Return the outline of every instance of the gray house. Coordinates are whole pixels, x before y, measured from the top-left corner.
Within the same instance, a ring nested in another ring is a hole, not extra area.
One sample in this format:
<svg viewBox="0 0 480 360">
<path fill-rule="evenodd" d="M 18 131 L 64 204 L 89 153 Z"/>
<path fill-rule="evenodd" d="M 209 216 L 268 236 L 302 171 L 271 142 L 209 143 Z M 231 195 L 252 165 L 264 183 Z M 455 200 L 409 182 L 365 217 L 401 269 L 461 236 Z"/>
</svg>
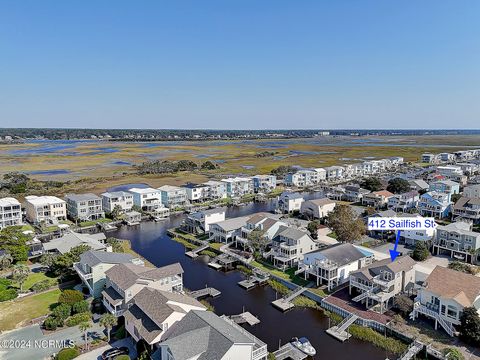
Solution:
<svg viewBox="0 0 480 360">
<path fill-rule="evenodd" d="M 105 216 L 102 205 L 102 199 L 96 195 L 91 193 L 85 194 L 69 194 L 64 197 L 67 203 L 67 215 L 71 218 L 75 220 L 85 221 L 94 220 L 106 217 Z"/>
</svg>

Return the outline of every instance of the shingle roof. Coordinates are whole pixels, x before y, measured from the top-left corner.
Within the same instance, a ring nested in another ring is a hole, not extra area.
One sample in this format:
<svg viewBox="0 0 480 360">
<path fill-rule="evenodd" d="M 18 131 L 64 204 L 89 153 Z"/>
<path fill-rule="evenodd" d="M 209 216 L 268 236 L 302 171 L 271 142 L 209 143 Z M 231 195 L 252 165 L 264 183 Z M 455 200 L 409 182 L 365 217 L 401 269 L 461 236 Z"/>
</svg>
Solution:
<svg viewBox="0 0 480 360">
<path fill-rule="evenodd" d="M 228 219 L 211 225 L 217 225 L 219 226 L 226 231 L 230 231 L 239 229 L 243 226 L 245 226 L 247 221 L 250 217 L 249 216 L 245 216 L 243 217 L 239 217 Z"/>
<path fill-rule="evenodd" d="M 135 258 L 132 255 L 124 253 L 109 252 L 103 251 L 94 251 L 90 250 L 83 253 L 80 257 L 80 263 L 89 265 L 91 267 L 95 266 L 101 263 L 116 264 L 131 262 L 130 261 Z"/>
<path fill-rule="evenodd" d="M 319 199 L 308 200 L 304 203 L 311 203 L 317 206 L 323 206 L 328 204 L 332 204 L 336 203 L 332 200 L 328 198 L 321 198 Z"/>
<path fill-rule="evenodd" d="M 92 250 L 98 250 L 105 249 L 105 245 L 100 241 L 106 240 L 105 234 L 101 233 L 95 234 L 82 234 L 71 231 L 59 238 L 54 239 L 42 244 L 45 251 L 57 250 L 60 254 L 64 254 L 70 251 L 74 247 L 84 244 L 88 245 Z"/>
<path fill-rule="evenodd" d="M 275 236 L 276 237 L 281 235 L 282 236 L 290 239 L 297 240 L 298 240 L 306 235 L 309 237 L 309 235 L 305 232 L 299 230 L 292 227 L 283 226 L 279 226 L 279 230 Z"/>
<path fill-rule="evenodd" d="M 407 256 L 398 257 L 392 262 L 390 258 L 384 259 L 373 263 L 367 266 L 356 271 L 352 272 L 352 274 L 357 275 L 362 274 L 366 279 L 371 280 L 375 276 L 380 274 L 380 268 L 387 268 L 394 273 L 397 273 L 403 271 L 408 271 L 412 269 L 415 264 L 415 262 L 411 257 Z"/>
<path fill-rule="evenodd" d="M 432 272 L 427 278 L 424 285 L 425 289 L 441 297 L 455 300 L 460 304 L 466 307 L 472 306 L 477 297 L 480 296 L 480 278 L 473 275 L 466 274 L 458 271 L 438 266 L 436 266 Z"/>
<path fill-rule="evenodd" d="M 339 266 L 342 266 L 359 260 L 366 257 L 364 253 L 363 253 L 351 244 L 345 243 L 343 244 L 337 244 L 322 250 L 319 250 L 308 253 L 309 254 L 318 253 L 322 255 L 329 260 L 335 263 Z"/>
<path fill-rule="evenodd" d="M 101 200 L 101 198 L 96 195 L 92 193 L 88 193 L 84 194 L 68 194 L 64 197 L 67 199 L 69 199 L 76 202 L 83 201 L 97 200 Z"/>
<path fill-rule="evenodd" d="M 123 263 L 114 266 L 106 271 L 105 273 L 111 282 L 115 283 L 120 289 L 125 290 L 134 285 L 138 279 L 142 279 L 156 281 L 171 276 L 184 273 L 183 269 L 179 263 L 172 264 L 158 268 L 147 267 L 130 263 Z"/>
<path fill-rule="evenodd" d="M 174 356 L 175 360 L 186 360 L 194 357 L 199 360 L 205 360 L 222 359 L 231 347 L 235 344 L 250 344 L 254 347 L 255 341 L 212 312 L 206 311 L 190 311 L 170 332 L 167 339 L 160 344 L 167 346 Z M 159 359 L 158 354 L 154 354 L 153 359 Z"/>
</svg>

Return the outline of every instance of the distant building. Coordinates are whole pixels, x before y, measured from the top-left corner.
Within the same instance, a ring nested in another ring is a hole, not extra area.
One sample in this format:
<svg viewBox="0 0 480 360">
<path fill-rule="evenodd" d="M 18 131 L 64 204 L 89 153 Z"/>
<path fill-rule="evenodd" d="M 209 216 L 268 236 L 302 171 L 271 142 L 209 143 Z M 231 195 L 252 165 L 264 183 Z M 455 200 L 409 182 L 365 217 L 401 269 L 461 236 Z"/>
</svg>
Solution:
<svg viewBox="0 0 480 360">
<path fill-rule="evenodd" d="M 455 204 L 453 207 L 453 218 L 456 219 L 471 221 L 475 224 L 480 224 L 480 198 L 470 198 L 462 196 Z"/>
<path fill-rule="evenodd" d="M 352 185 L 347 185 L 343 187 L 345 191 L 343 195 L 343 200 L 351 202 L 361 202 L 364 196 L 370 193 L 370 191 L 366 189 L 361 188 L 360 186 Z"/>
<path fill-rule="evenodd" d="M 459 194 L 460 192 L 460 188 L 459 184 L 453 181 L 449 180 L 440 180 L 442 181 L 437 181 L 430 183 L 429 190 L 430 191 L 444 193 L 449 195 L 449 201 L 451 201 L 451 196 L 455 194 Z"/>
<path fill-rule="evenodd" d="M 106 217 L 102 207 L 102 199 L 96 195 L 91 193 L 86 194 L 67 194 L 65 198 L 67 205 L 67 213 L 69 217 L 75 220 L 84 221 L 95 220 Z"/>
<path fill-rule="evenodd" d="M 179 187 L 170 185 L 164 185 L 158 188 L 161 194 L 161 201 L 164 206 L 170 209 L 178 207 L 181 207 L 185 205 L 187 200 L 187 189 Z"/>
<path fill-rule="evenodd" d="M 480 247 L 480 233 L 472 231 L 472 225 L 473 224 L 461 221 L 456 222 L 444 226 L 442 225 L 437 226 L 436 231 L 436 237 L 434 240 L 432 252 L 435 254 L 435 249 L 437 254 L 446 253 L 452 258 L 469 262 L 476 260 L 476 252 Z"/>
<path fill-rule="evenodd" d="M 451 203 L 449 194 L 433 191 L 421 195 L 420 200 L 418 206 L 418 210 L 421 216 L 434 217 L 438 219 L 443 219 L 449 217 L 451 210 Z"/>
<path fill-rule="evenodd" d="M 302 204 L 304 200 L 302 195 L 298 193 L 284 192 L 283 192 L 280 196 L 278 201 L 277 208 L 279 212 L 284 213 L 291 213 L 295 211 L 300 211 L 301 207 L 301 203 Z"/>
<path fill-rule="evenodd" d="M 235 177 L 220 180 L 226 184 L 226 188 L 227 196 L 231 198 L 239 198 L 245 195 L 253 193 L 254 191 L 252 178 L 248 177 Z"/>
<path fill-rule="evenodd" d="M 330 181 L 339 180 L 343 179 L 344 175 L 343 176 L 344 170 L 345 169 L 341 166 L 332 166 L 324 168 L 326 172 L 326 179 Z"/>
<path fill-rule="evenodd" d="M 67 218 L 67 210 L 65 201 L 54 196 L 26 196 L 25 201 L 26 217 L 28 221 L 35 224 L 44 223 L 56 223 Z"/>
<path fill-rule="evenodd" d="M 421 157 L 421 161 L 424 163 L 437 163 L 439 160 L 438 156 L 430 153 L 423 153 Z"/>
<path fill-rule="evenodd" d="M 301 207 L 300 211 L 302 215 L 304 215 L 308 219 L 321 219 L 327 216 L 330 212 L 334 210 L 336 203 L 328 198 L 322 198 L 320 199 L 308 200 L 301 203 Z"/>
<path fill-rule="evenodd" d="M 320 173 L 314 170 L 308 169 L 303 169 L 294 173 L 290 173 L 286 175 L 284 181 L 285 185 L 289 186 L 302 187 L 307 187 L 315 185 L 319 183 L 320 179 Z"/>
<path fill-rule="evenodd" d="M 410 191 L 405 193 L 395 195 L 389 198 L 387 203 L 387 207 L 392 210 L 396 212 L 404 212 L 402 213 L 408 212 L 416 208 L 420 197 L 417 191 Z"/>
<path fill-rule="evenodd" d="M 203 210 L 205 211 L 194 212 L 187 214 L 183 228 L 188 232 L 194 234 L 208 234 L 210 230 L 210 225 L 216 223 L 220 222 L 225 221 L 226 208 L 213 208 L 213 209 Z"/>
<path fill-rule="evenodd" d="M 463 190 L 463 195 L 468 198 L 480 198 L 480 184 L 478 184 L 474 185 L 466 186 Z"/>
<path fill-rule="evenodd" d="M 276 176 L 272 175 L 257 175 L 252 178 L 253 180 L 253 184 L 254 192 L 257 193 L 268 193 L 275 189 L 277 184 L 276 180 Z"/>
<path fill-rule="evenodd" d="M 209 193 L 210 189 L 208 185 L 204 184 L 187 183 L 181 187 L 185 188 L 186 192 L 186 198 L 191 202 L 201 202 L 207 200 L 209 197 Z"/>
<path fill-rule="evenodd" d="M 116 192 L 110 192 L 102 193 L 102 207 L 104 212 L 109 213 L 113 211 L 116 206 L 120 208 L 124 212 L 130 211 L 134 204 L 133 198 L 133 194 L 129 192 L 121 191 Z"/>
<path fill-rule="evenodd" d="M 394 194 L 386 190 L 380 190 L 382 191 L 377 191 L 366 194 L 362 197 L 362 204 L 366 206 L 370 206 L 376 208 L 381 208 L 387 205 L 388 202 L 390 198 L 394 196 Z"/>
<path fill-rule="evenodd" d="M 132 188 L 127 191 L 133 194 L 133 198 L 134 204 L 144 211 L 149 212 L 153 212 L 160 208 L 164 207 L 161 201 L 161 194 L 158 189 L 150 188 Z"/>
<path fill-rule="evenodd" d="M 409 181 L 411 189 L 413 190 L 420 191 L 427 191 L 429 188 L 429 186 L 427 182 L 426 182 L 422 179 L 415 179 Z"/>
<path fill-rule="evenodd" d="M 204 183 L 208 188 L 208 198 L 214 200 L 227 198 L 227 184 L 224 182 L 211 180 Z"/>
<path fill-rule="evenodd" d="M 9 226 L 20 225 L 22 224 L 22 214 L 21 205 L 19 201 L 14 198 L 8 197 L 0 199 L 0 231 L 4 228 Z"/>
</svg>

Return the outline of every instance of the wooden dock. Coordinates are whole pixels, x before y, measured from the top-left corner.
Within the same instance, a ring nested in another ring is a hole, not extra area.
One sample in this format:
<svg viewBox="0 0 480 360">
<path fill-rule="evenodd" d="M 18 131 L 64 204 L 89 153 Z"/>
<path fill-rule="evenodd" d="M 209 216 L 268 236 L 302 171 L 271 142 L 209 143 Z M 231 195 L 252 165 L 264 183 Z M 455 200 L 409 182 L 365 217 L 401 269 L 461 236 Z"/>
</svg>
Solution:
<svg viewBox="0 0 480 360">
<path fill-rule="evenodd" d="M 340 324 L 333 326 L 325 331 L 327 332 L 327 333 L 335 338 L 340 341 L 343 342 L 347 340 L 351 337 L 351 334 L 350 334 L 346 331 L 350 325 L 352 325 L 359 317 L 355 314 L 352 313 L 350 316 L 345 318 Z"/>
<path fill-rule="evenodd" d="M 216 262 L 213 261 L 208 263 L 208 266 L 216 270 L 218 270 L 222 269 L 222 265 L 221 265 Z"/>
<path fill-rule="evenodd" d="M 278 299 L 272 302 L 272 305 L 278 309 L 284 312 L 289 310 L 293 308 L 295 306 L 292 300 L 296 297 L 300 295 L 305 291 L 308 289 L 305 287 L 298 287 L 298 288 L 289 294 L 280 299 Z"/>
<path fill-rule="evenodd" d="M 188 295 L 196 299 L 207 297 L 216 297 L 222 294 L 221 293 L 219 290 L 218 290 L 212 287 L 204 287 L 206 288 L 190 292 Z"/>
<path fill-rule="evenodd" d="M 278 349 L 277 351 L 273 352 L 273 354 L 276 360 L 285 360 L 289 359 L 294 360 L 302 360 L 307 358 L 308 356 L 300 350 L 295 347 L 290 343 L 287 343 Z"/>
<path fill-rule="evenodd" d="M 256 281 L 250 278 L 238 282 L 238 285 L 247 290 L 249 290 L 255 287 L 256 287 L 257 283 Z"/>
<path fill-rule="evenodd" d="M 251 326 L 253 326 L 261 322 L 260 321 L 256 316 L 255 316 L 249 312 L 243 312 L 243 313 L 236 315 L 231 315 L 230 317 L 234 322 L 238 324 L 242 324 L 246 323 Z"/>
</svg>

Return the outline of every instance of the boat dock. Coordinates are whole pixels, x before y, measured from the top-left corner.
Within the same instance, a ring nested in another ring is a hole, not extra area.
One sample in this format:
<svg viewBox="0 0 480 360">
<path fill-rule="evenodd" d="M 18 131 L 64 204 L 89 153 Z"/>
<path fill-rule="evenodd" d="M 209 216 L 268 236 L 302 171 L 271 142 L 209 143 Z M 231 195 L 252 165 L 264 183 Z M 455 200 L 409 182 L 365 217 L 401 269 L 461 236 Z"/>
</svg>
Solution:
<svg viewBox="0 0 480 360">
<path fill-rule="evenodd" d="M 273 354 L 276 360 L 285 360 L 289 359 L 294 360 L 302 360 L 307 358 L 307 355 L 300 350 L 295 347 L 290 343 L 287 343 L 279 348 L 277 351 L 273 352 Z"/>
<path fill-rule="evenodd" d="M 236 315 L 231 315 L 230 317 L 234 322 L 238 324 L 242 324 L 246 323 L 251 326 L 253 326 L 261 322 L 260 321 L 256 316 L 255 316 L 249 312 L 243 312 L 243 313 Z"/>
<path fill-rule="evenodd" d="M 219 290 L 218 290 L 212 287 L 204 287 L 206 288 L 202 289 L 190 292 L 191 293 L 187 294 L 196 299 L 207 297 L 216 297 L 222 294 L 221 293 Z"/>
<path fill-rule="evenodd" d="M 289 310 L 293 308 L 295 306 L 292 300 L 296 297 L 300 295 L 305 291 L 308 289 L 305 287 L 299 287 L 294 291 L 280 299 L 278 299 L 272 302 L 272 305 L 278 309 L 284 312 Z"/>
<path fill-rule="evenodd" d="M 209 246 L 209 244 L 207 243 L 205 243 L 200 246 L 192 250 L 185 253 L 185 255 L 191 258 L 195 258 L 198 257 L 198 253 L 202 251 L 207 249 Z"/>
<path fill-rule="evenodd" d="M 223 269 L 226 270 L 232 270 L 237 260 L 226 254 L 220 254 L 211 261 L 208 265 L 209 266 L 217 270 Z"/>
<path fill-rule="evenodd" d="M 266 283 L 270 277 L 270 274 L 259 269 L 255 268 L 252 271 L 252 275 L 247 279 L 238 282 L 238 285 L 246 289 L 247 290 L 249 290 L 257 286 L 257 285 L 261 285 Z"/>
<path fill-rule="evenodd" d="M 350 325 L 351 325 L 359 318 L 356 314 L 352 314 L 348 317 L 344 318 L 340 324 L 333 326 L 325 331 L 327 332 L 327 333 L 337 339 L 343 342 L 347 340 L 351 337 L 351 334 L 350 334 L 346 331 Z"/>
</svg>

